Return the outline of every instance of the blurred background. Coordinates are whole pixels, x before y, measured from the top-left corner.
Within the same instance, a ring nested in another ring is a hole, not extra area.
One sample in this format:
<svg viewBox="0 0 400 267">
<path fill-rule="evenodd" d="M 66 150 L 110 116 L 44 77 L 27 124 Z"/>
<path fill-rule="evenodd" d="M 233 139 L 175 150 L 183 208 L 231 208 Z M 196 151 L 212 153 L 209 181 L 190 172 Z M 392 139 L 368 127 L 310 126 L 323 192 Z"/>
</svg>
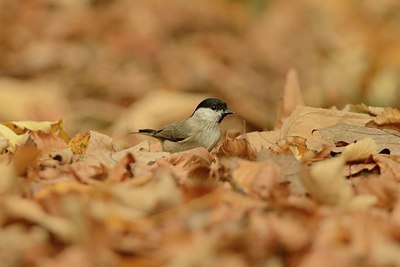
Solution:
<svg viewBox="0 0 400 267">
<path fill-rule="evenodd" d="M 224 121 L 225 128 L 241 129 L 243 118 L 249 130 L 271 129 L 275 122 L 277 105 L 283 89 L 286 75 L 291 67 L 298 71 L 306 105 L 327 107 L 334 105 L 340 108 L 346 104 L 363 102 L 370 105 L 399 107 L 400 94 L 400 1 L 396 0 L 290 0 L 205 0 L 201 1 L 169 0 L 0 0 L 0 120 L 50 120 L 65 119 L 67 131 L 71 134 L 90 129 L 103 131 L 119 138 L 140 127 L 155 128 L 189 116 L 196 105 L 206 96 L 215 96 L 225 99 L 237 115 Z"/>
</svg>

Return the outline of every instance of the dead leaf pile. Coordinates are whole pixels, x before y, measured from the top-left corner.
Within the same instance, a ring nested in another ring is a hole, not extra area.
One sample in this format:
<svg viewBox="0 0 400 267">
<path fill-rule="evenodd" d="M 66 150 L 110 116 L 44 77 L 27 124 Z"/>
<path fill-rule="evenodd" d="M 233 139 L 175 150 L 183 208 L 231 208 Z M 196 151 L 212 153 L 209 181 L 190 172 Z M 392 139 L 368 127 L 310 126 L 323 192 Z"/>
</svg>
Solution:
<svg viewBox="0 0 400 267">
<path fill-rule="evenodd" d="M 0 173 L 0 261 L 4 267 L 21 266 L 159 266 L 327 266 L 398 266 L 400 262 L 400 200 L 399 195 L 400 171 L 399 132 L 394 128 L 400 120 L 400 111 L 393 109 L 372 109 L 378 112 L 365 112 L 368 108 L 338 110 L 296 106 L 283 99 L 281 113 L 276 129 L 270 132 L 252 132 L 236 137 L 226 137 L 211 154 L 204 147 L 173 154 L 157 151 L 146 142 L 120 150 L 107 135 L 92 131 L 78 134 L 70 138 L 65 133 L 62 122 L 9 122 L 0 124 L 0 134 L 2 142 Z M 290 74 L 286 89 L 301 97 L 294 75 Z"/>
</svg>

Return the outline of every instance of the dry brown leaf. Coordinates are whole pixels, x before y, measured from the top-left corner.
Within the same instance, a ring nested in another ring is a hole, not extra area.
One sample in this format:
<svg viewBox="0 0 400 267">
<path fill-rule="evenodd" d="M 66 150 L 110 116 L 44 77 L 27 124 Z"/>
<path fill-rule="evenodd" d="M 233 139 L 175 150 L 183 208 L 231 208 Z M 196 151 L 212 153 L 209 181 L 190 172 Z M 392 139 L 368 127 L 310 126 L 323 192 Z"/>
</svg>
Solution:
<svg viewBox="0 0 400 267">
<path fill-rule="evenodd" d="M 282 174 L 280 178 L 279 177 L 279 182 L 289 182 L 289 188 L 292 194 L 297 195 L 305 195 L 306 191 L 303 184 L 301 180 L 302 175 L 305 170 L 305 166 L 300 163 L 294 156 L 290 155 L 273 155 L 270 151 L 264 150 L 258 154 L 257 162 L 258 161 L 271 160 L 277 164 L 281 169 Z"/>
<path fill-rule="evenodd" d="M 263 149 L 268 149 L 272 146 L 276 144 L 280 138 L 280 130 L 274 130 L 276 131 L 256 132 L 251 132 L 246 134 L 247 137 L 250 144 L 255 148 L 257 152 Z"/>
<path fill-rule="evenodd" d="M 135 163 L 135 159 L 133 155 L 131 154 L 126 154 L 126 156 L 119 161 L 116 166 L 112 169 L 108 175 L 107 180 L 112 182 L 123 181 L 131 177 L 132 177 L 132 173 L 130 165 L 131 163 Z"/>
<path fill-rule="evenodd" d="M 49 232 L 38 226 L 27 226 L 22 223 L 13 223 L 13 224 L 2 227 L 0 231 L 0 245 L 2 248 L 2 252 L 0 256 L 0 260 L 5 267 L 12 266 L 16 262 L 22 262 L 31 260 L 34 261 L 40 257 L 44 256 L 50 238 Z"/>
<path fill-rule="evenodd" d="M 19 176 L 22 176 L 26 174 L 29 167 L 34 167 L 35 164 L 37 164 L 37 160 L 39 153 L 38 149 L 36 148 L 32 145 L 25 145 L 23 146 L 19 146 L 17 149 L 13 158 L 13 162 L 15 170 L 15 174 Z"/>
<path fill-rule="evenodd" d="M 221 157 L 222 156 L 234 156 L 250 160 L 255 160 L 256 156 L 256 154 L 255 150 L 252 146 L 252 145 L 247 139 L 247 137 L 239 137 L 235 139 L 228 137 L 227 138 L 226 137 L 218 148 L 217 152 L 217 156 Z"/>
<path fill-rule="evenodd" d="M 78 237 L 74 234 L 74 229 L 70 222 L 65 219 L 51 216 L 44 212 L 44 210 L 34 201 L 21 198 L 17 197 L 3 197 L 0 201 L 0 205 L 7 216 L 12 219 L 24 219 L 31 222 L 36 223 L 49 231 L 54 234 L 63 241 L 71 242 Z"/>
<path fill-rule="evenodd" d="M 16 176 L 16 172 L 15 168 L 11 165 L 6 165 L 0 164 L 0 193 L 3 194 L 18 194 L 22 193 L 23 189 L 23 184 L 22 180 L 17 178 Z"/>
<path fill-rule="evenodd" d="M 160 159 L 165 158 L 171 153 L 165 152 L 150 152 L 150 146 L 148 142 L 144 141 L 132 147 L 127 148 L 116 152 L 111 156 L 115 161 L 119 161 L 123 158 L 128 154 L 132 154 L 135 158 L 135 164 L 134 171 L 135 175 L 146 172 L 146 168 L 150 166 Z"/>
<path fill-rule="evenodd" d="M 381 177 L 384 177 L 390 179 L 394 179 L 398 182 L 400 182 L 400 162 L 398 158 L 396 157 L 386 155 L 382 155 L 378 154 L 373 156 L 373 159 L 379 167 L 380 169 Z"/>
<path fill-rule="evenodd" d="M 200 167 L 204 167 L 208 168 L 211 164 L 212 158 L 208 150 L 203 147 L 200 147 L 189 150 L 171 154 L 170 156 L 165 159 L 165 162 L 160 161 L 158 164 L 166 165 L 164 163 L 167 161 L 169 167 L 177 178 L 179 183 L 184 183 L 185 180 L 189 178 L 188 173 L 192 170 Z"/>
<path fill-rule="evenodd" d="M 345 111 L 355 112 L 368 114 L 372 116 L 376 116 L 382 113 L 384 109 L 385 108 L 379 107 L 368 106 L 364 104 L 355 104 L 357 105 L 348 104 L 342 109 Z"/>
<path fill-rule="evenodd" d="M 104 165 L 109 168 L 112 168 L 118 161 L 112 158 L 112 154 L 116 151 L 115 150 L 112 143 L 112 139 L 106 135 L 96 132 L 90 130 L 90 136 L 88 145 L 85 153 L 81 159 L 86 163 L 92 165 Z"/>
<path fill-rule="evenodd" d="M 307 190 L 310 194 L 312 196 L 322 203 L 345 206 L 349 203 L 353 196 L 353 192 L 351 186 L 342 175 L 342 171 L 344 164 L 344 160 L 341 158 L 332 158 L 334 159 L 325 160 L 320 162 L 314 163 L 311 167 L 309 175 L 303 175 L 303 182 Z"/>
<path fill-rule="evenodd" d="M 271 161 L 253 162 L 245 160 L 238 160 L 236 168 L 232 170 L 233 180 L 232 182 L 233 186 L 247 194 L 258 197 L 263 199 L 267 199 L 272 195 L 273 191 L 278 184 L 281 178 L 281 170 L 275 163 Z"/>
<path fill-rule="evenodd" d="M 284 119 L 290 116 L 294 109 L 299 105 L 304 105 L 304 101 L 302 95 L 298 79 L 298 74 L 296 70 L 292 69 L 287 73 L 286 82 L 283 95 L 281 98 L 279 107 L 277 120 L 275 125 L 275 129 L 281 129 Z"/>
<path fill-rule="evenodd" d="M 98 133 L 91 131 L 89 140 L 87 148 L 82 158 L 82 161 L 90 165 L 103 165 L 108 168 L 112 168 L 122 159 L 128 154 L 132 154 L 135 158 L 135 161 L 138 166 L 137 171 L 136 169 L 135 174 L 145 171 L 145 166 L 153 164 L 157 160 L 165 157 L 170 154 L 166 152 L 149 152 L 149 146 L 148 142 L 142 142 L 137 145 L 123 150 L 117 151 L 115 149 L 112 142 L 112 139 L 106 135 Z"/>
<path fill-rule="evenodd" d="M 400 111 L 399 109 L 391 108 L 385 108 L 382 113 L 378 114 L 373 120 L 377 125 L 394 124 L 400 124 Z"/>
<path fill-rule="evenodd" d="M 272 234 L 277 236 L 277 241 L 283 245 L 287 250 L 292 251 L 296 251 L 305 248 L 310 241 L 310 237 L 307 231 L 306 227 L 302 226 L 299 222 L 297 222 L 291 218 L 279 217 L 276 215 L 271 215 L 267 217 L 267 224 Z"/>
<path fill-rule="evenodd" d="M 57 135 L 51 133 L 33 132 L 30 135 L 31 138 L 36 145 L 37 149 L 41 151 L 42 155 L 50 153 L 54 151 L 61 150 L 67 148 L 67 144 L 63 138 Z"/>
<path fill-rule="evenodd" d="M 354 266 L 351 254 L 346 247 L 325 246 L 323 247 L 313 248 L 310 253 L 306 254 L 299 265 L 299 267 L 319 267 L 322 265 L 328 267 L 335 267 L 339 266 L 346 267 L 354 267 Z"/>
<path fill-rule="evenodd" d="M 106 167 L 102 166 L 95 166 L 86 164 L 80 161 L 72 163 L 69 167 L 71 172 L 75 178 L 85 184 L 95 184 L 97 185 L 101 182 L 98 180 L 104 180 L 107 176 L 108 169 Z"/>
<path fill-rule="evenodd" d="M 141 187 L 137 187 L 134 183 L 120 183 L 113 185 L 110 189 L 111 193 L 115 200 L 119 201 L 124 205 L 126 205 L 144 214 L 149 214 L 157 211 L 160 209 L 170 208 L 177 205 L 181 202 L 181 194 L 177 187 L 175 180 L 169 170 L 165 168 L 161 168 L 156 170 L 153 181 Z"/>
<path fill-rule="evenodd" d="M 376 168 L 378 164 L 374 163 L 358 163 L 354 164 L 350 163 L 348 164 L 346 164 L 343 169 L 342 175 L 346 177 L 351 177 L 356 175 L 364 171 L 368 171 L 369 172 Z"/>
<path fill-rule="evenodd" d="M 373 176 L 369 176 L 367 180 L 363 177 L 355 178 L 352 179 L 353 186 L 358 195 L 372 195 L 377 197 L 379 201 L 375 204 L 382 209 L 387 210 L 391 210 L 394 206 L 398 200 L 398 185 L 394 178 L 389 175 L 379 176 L 375 175 Z"/>
<path fill-rule="evenodd" d="M 65 195 L 75 192 L 75 193 L 88 194 L 92 192 L 93 192 L 92 188 L 88 186 L 81 183 L 79 183 L 70 179 L 61 178 L 60 180 L 55 182 L 56 183 L 51 183 L 43 188 L 34 194 L 34 199 L 39 200 L 44 199 L 54 194 Z M 43 186 L 43 183 L 41 183 L 41 186 Z"/>
<path fill-rule="evenodd" d="M 280 139 L 291 136 L 298 136 L 306 139 L 307 147 L 312 150 L 318 151 L 322 149 L 322 144 L 318 144 L 318 147 L 312 145 L 314 141 L 320 142 L 320 137 L 315 134 L 314 131 L 323 128 L 333 126 L 341 122 L 356 125 L 363 126 L 373 118 L 370 115 L 349 112 L 308 107 L 304 106 L 298 106 L 288 118 L 283 123 L 280 133 Z"/>
<path fill-rule="evenodd" d="M 38 261 L 38 266 L 41 267 L 53 267 L 51 266 L 66 267 L 72 266 L 79 267 L 89 267 L 94 265 L 93 261 L 90 256 L 88 252 L 81 248 L 77 247 L 69 247 L 59 253 L 56 257 L 52 258 L 48 258 L 42 259 Z"/>
<path fill-rule="evenodd" d="M 342 142 L 349 143 L 353 143 L 357 140 L 366 138 L 370 138 L 374 140 L 378 147 L 378 151 L 381 151 L 385 149 L 389 149 L 391 154 L 400 155 L 400 145 L 399 132 L 392 130 L 379 129 L 371 128 L 344 123 L 340 123 L 329 127 L 317 129 L 322 139 L 334 141 L 335 143 Z"/>
</svg>

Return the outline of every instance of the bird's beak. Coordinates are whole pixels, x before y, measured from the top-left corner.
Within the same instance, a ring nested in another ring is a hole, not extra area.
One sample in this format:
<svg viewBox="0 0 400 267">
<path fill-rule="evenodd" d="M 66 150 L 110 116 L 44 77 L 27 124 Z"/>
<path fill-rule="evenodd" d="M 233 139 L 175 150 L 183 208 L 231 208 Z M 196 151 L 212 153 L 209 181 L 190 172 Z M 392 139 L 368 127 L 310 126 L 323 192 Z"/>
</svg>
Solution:
<svg viewBox="0 0 400 267">
<path fill-rule="evenodd" d="M 234 113 L 232 110 L 228 109 L 227 108 L 224 112 L 224 116 L 225 115 L 235 114 Z"/>
</svg>

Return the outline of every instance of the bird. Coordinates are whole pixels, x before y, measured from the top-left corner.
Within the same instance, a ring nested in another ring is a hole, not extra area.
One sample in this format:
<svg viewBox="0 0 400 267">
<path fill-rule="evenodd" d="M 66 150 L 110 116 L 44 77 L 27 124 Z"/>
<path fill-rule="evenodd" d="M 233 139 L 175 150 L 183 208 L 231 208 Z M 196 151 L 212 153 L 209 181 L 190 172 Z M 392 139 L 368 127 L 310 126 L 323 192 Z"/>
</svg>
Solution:
<svg viewBox="0 0 400 267">
<path fill-rule="evenodd" d="M 226 102 L 217 98 L 207 98 L 200 102 L 197 106 L 194 111 L 188 119 L 168 125 L 158 130 L 152 129 L 140 129 L 136 132 L 131 133 L 147 135 L 157 139 L 161 142 L 164 151 L 172 153 L 188 150 L 198 147 L 204 147 L 210 152 L 218 142 L 221 136 L 220 125 L 221 122 L 227 115 L 234 114 L 233 110 L 228 109 Z"/>
</svg>

